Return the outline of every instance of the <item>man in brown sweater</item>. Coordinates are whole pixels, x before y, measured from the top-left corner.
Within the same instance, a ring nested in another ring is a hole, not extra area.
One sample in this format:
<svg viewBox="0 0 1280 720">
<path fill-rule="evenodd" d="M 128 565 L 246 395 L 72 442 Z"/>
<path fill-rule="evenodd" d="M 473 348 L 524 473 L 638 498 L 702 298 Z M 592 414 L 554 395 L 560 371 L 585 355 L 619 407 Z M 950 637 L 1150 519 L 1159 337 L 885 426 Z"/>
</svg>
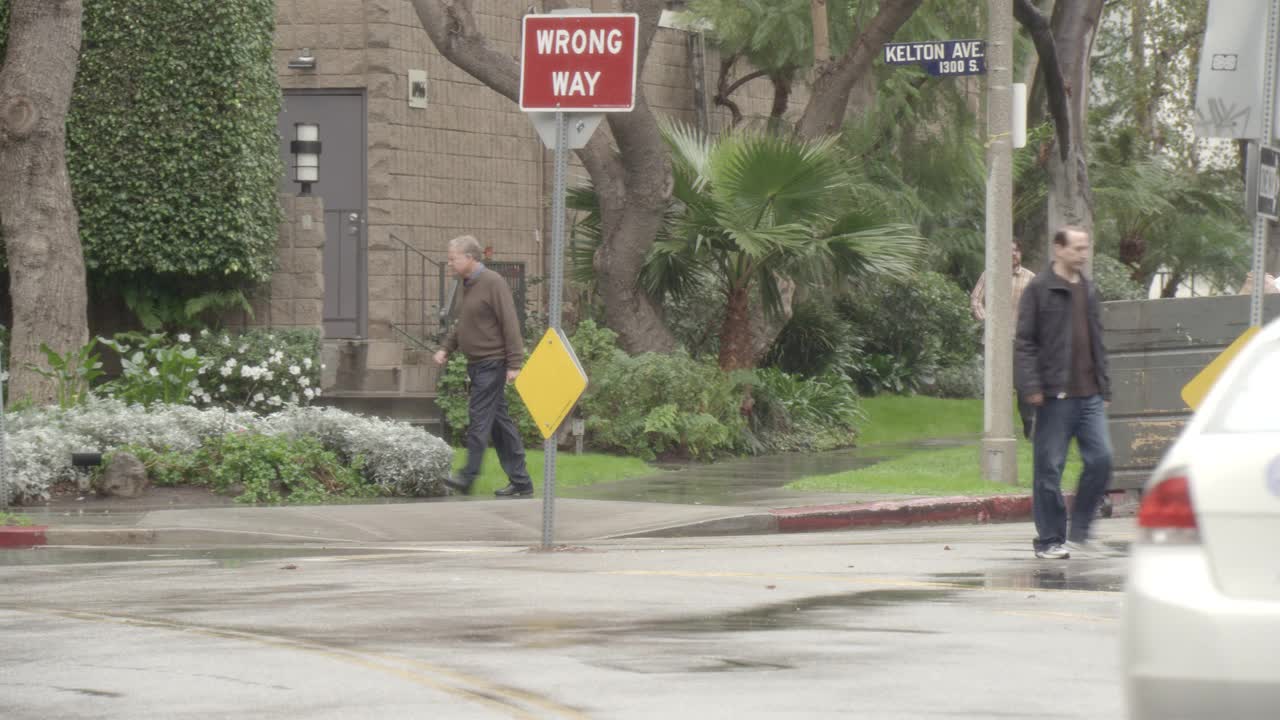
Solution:
<svg viewBox="0 0 1280 720">
<path fill-rule="evenodd" d="M 491 439 L 510 483 L 494 493 L 501 497 L 528 497 L 533 495 L 532 482 L 526 467 L 524 447 L 517 427 L 509 415 L 504 386 L 516 378 L 523 363 L 523 341 L 512 293 L 501 275 L 485 268 L 481 260 L 484 252 L 476 238 L 468 235 L 451 239 L 448 248 L 448 263 L 455 274 L 463 280 L 463 289 L 459 316 L 442 349 L 434 354 L 436 364 L 444 365 L 449 353 L 461 350 L 468 360 L 467 372 L 470 381 L 469 424 L 466 436 L 467 462 L 463 470 L 446 481 L 447 486 L 459 493 L 469 494 L 480 469 L 483 456 Z"/>
</svg>

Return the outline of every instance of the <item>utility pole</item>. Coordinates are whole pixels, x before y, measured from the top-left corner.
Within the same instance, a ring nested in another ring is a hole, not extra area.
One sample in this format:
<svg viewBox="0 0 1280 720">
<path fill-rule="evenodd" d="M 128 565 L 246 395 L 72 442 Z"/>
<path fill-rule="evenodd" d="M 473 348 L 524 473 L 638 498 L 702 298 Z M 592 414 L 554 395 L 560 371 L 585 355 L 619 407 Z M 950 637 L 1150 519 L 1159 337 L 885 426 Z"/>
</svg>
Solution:
<svg viewBox="0 0 1280 720">
<path fill-rule="evenodd" d="M 988 0 L 987 85 L 987 173 L 985 239 L 985 267 L 984 430 L 981 466 L 984 479 L 1014 485 L 1017 481 L 1016 442 L 1013 433 L 1013 344 L 1012 269 L 1012 78 L 1013 0 Z"/>
</svg>

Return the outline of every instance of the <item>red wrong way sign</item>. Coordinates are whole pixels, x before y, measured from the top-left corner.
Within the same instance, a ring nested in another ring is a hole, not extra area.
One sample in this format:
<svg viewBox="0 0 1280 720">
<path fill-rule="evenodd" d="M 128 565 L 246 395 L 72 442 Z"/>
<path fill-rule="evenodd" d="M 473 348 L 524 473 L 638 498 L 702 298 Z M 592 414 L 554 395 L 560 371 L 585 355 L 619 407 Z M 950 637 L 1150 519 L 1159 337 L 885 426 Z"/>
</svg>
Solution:
<svg viewBox="0 0 1280 720">
<path fill-rule="evenodd" d="M 593 112 L 630 111 L 634 108 L 637 62 L 638 14 L 557 15 L 526 15 L 523 19 L 520 106 L 523 111 L 586 111 Z"/>
</svg>

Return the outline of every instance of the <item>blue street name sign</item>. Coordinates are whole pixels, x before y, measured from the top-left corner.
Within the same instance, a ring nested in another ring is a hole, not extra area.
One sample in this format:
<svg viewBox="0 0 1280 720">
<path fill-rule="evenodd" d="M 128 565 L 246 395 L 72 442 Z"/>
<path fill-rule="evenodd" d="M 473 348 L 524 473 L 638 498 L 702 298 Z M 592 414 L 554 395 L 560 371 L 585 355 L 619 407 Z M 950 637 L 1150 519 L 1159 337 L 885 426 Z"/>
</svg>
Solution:
<svg viewBox="0 0 1280 720">
<path fill-rule="evenodd" d="M 936 41 L 901 43 L 889 43 L 884 46 L 884 62 L 890 65 L 919 65 L 931 75 L 939 77 L 985 74 L 985 42 L 981 40 L 942 40 Z"/>
</svg>

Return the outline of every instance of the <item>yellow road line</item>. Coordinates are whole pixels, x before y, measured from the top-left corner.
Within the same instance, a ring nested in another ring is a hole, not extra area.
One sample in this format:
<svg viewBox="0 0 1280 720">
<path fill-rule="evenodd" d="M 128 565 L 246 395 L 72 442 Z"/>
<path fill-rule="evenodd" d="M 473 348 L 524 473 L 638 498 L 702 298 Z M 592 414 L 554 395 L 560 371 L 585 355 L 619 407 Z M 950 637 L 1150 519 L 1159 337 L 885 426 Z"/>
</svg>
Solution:
<svg viewBox="0 0 1280 720">
<path fill-rule="evenodd" d="M 381 672 L 472 702 L 487 706 L 515 718 L 537 720 L 545 716 L 528 711 L 527 705 L 545 711 L 549 717 L 571 720 L 585 720 L 590 717 L 579 710 L 531 692 L 494 683 L 479 677 L 448 668 L 398 656 L 334 648 L 318 643 L 279 636 L 132 616 L 61 609 L 42 609 L 5 607 L 12 611 L 78 620 L 194 633 L 214 638 L 246 641 L 272 647 L 300 651 Z M 436 679 L 432 675 L 448 678 L 449 682 Z"/>
</svg>

